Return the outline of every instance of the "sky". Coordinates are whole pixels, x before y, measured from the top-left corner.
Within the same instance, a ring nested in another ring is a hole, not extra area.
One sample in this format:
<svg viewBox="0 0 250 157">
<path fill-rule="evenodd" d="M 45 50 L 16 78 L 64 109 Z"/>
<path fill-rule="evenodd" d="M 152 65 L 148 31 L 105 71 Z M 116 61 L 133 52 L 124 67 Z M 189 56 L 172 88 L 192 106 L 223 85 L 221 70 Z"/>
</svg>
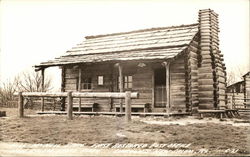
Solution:
<svg viewBox="0 0 250 157">
<path fill-rule="evenodd" d="M 219 23 L 220 31 L 219 35 L 220 41 L 220 49 L 224 55 L 225 64 L 228 72 L 233 70 L 247 72 L 249 70 L 249 47 L 250 43 L 249 38 L 249 0 L 132 0 L 104 0 L 100 1 L 94 0 L 0 0 L 0 81 L 5 81 L 9 79 L 13 79 L 19 72 L 30 70 L 35 65 L 62 55 L 68 50 L 84 40 L 84 36 L 120 32 L 148 28 L 170 26 L 176 25 L 198 23 L 198 10 L 208 8 L 212 9 L 219 14 Z M 60 70 L 57 68 L 49 68 L 45 70 L 45 75 L 52 76 L 56 89 L 60 84 Z"/>
</svg>

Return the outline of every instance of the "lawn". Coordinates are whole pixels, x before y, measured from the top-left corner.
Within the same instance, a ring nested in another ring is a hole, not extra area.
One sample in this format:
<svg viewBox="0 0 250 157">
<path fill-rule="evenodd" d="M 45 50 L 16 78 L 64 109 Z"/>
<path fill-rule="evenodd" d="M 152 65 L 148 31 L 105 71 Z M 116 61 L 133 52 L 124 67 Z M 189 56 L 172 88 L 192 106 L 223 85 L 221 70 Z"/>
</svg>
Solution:
<svg viewBox="0 0 250 157">
<path fill-rule="evenodd" d="M 241 125 L 237 126 L 220 122 L 214 123 L 212 119 L 198 120 L 203 123 L 192 123 L 183 125 L 177 124 L 179 123 L 162 125 L 167 121 L 175 122 L 185 118 L 191 122 L 192 118 L 187 117 L 181 118 L 158 118 L 148 117 L 144 118 L 134 117 L 131 123 L 126 123 L 123 117 L 107 116 L 74 116 L 74 120 L 66 120 L 66 117 L 62 115 L 27 116 L 21 119 L 15 116 L 16 113 L 14 109 L 6 109 L 8 118 L 0 118 L 0 142 L 20 142 L 25 143 L 58 144 L 63 145 L 71 143 L 79 143 L 88 146 L 99 143 L 100 144 L 111 143 L 114 145 L 118 143 L 123 144 L 146 144 L 151 145 L 155 143 L 164 144 L 192 144 L 187 148 L 197 151 L 203 149 L 209 150 L 209 153 L 201 155 L 246 155 L 250 153 L 249 146 L 249 133 L 250 125 Z M 152 120 L 162 122 L 162 124 L 149 124 L 144 122 Z M 244 122 L 249 124 L 249 121 L 240 119 L 227 120 L 227 121 Z M 237 150 L 235 154 L 229 153 L 225 153 L 228 150 Z M 34 111 L 29 110 L 24 113 L 27 114 L 34 114 Z M 165 147 L 161 149 L 175 149 L 173 148 Z M 4 110 L 4 108 L 0 108 L 0 110 Z"/>
</svg>

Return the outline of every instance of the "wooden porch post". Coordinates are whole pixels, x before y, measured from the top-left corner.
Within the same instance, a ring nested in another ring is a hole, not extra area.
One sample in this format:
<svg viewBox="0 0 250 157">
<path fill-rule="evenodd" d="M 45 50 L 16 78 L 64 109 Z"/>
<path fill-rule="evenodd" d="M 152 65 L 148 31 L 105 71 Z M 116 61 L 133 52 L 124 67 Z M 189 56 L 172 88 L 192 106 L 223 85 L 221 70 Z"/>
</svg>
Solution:
<svg viewBox="0 0 250 157">
<path fill-rule="evenodd" d="M 42 92 L 44 92 L 44 73 L 45 69 L 42 69 L 41 72 L 41 78 L 42 76 L 41 80 L 42 78 L 41 82 Z M 41 110 L 43 113 L 44 109 L 44 97 L 42 97 L 41 100 Z"/>
<path fill-rule="evenodd" d="M 22 92 L 19 92 L 18 95 L 18 116 L 19 118 L 23 118 L 24 116 L 24 110 L 23 105 L 24 107 L 23 100 Z"/>
<path fill-rule="evenodd" d="M 120 63 L 118 63 L 114 65 L 117 66 L 119 71 L 119 88 L 120 92 L 123 92 L 124 91 L 123 86 L 123 71 L 122 67 Z M 122 99 L 120 99 L 120 112 L 122 113 L 123 112 L 123 108 Z"/>
<path fill-rule="evenodd" d="M 82 91 L 81 90 L 81 84 L 82 70 L 80 66 L 79 65 L 79 70 L 78 74 L 79 72 L 78 86 L 78 92 Z M 78 111 L 81 112 L 81 98 L 79 98 L 79 106 Z"/>
<path fill-rule="evenodd" d="M 62 69 L 61 74 L 61 92 L 65 92 L 65 73 L 66 69 L 63 65 L 61 68 Z M 61 97 L 61 109 L 59 110 L 64 111 L 65 111 L 65 100 L 66 98 L 65 97 Z"/>
<path fill-rule="evenodd" d="M 166 71 L 166 100 L 167 98 L 166 104 L 166 108 L 167 116 L 169 116 L 170 110 L 171 109 L 170 102 L 170 62 L 168 61 L 164 62 L 163 63 L 164 67 L 165 65 Z"/>
</svg>

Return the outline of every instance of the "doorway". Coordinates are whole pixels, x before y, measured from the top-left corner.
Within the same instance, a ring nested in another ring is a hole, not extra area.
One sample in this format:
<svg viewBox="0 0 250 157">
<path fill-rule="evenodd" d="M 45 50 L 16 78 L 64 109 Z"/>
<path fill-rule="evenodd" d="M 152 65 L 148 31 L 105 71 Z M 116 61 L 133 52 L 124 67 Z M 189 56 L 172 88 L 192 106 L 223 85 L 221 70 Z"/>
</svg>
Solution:
<svg viewBox="0 0 250 157">
<path fill-rule="evenodd" d="M 166 69 L 164 68 L 159 68 L 154 70 L 154 83 L 155 87 L 154 85 L 155 91 L 154 89 L 155 93 L 155 107 L 158 108 L 165 108 L 166 106 L 166 100 L 167 102 L 166 97 Z"/>
</svg>

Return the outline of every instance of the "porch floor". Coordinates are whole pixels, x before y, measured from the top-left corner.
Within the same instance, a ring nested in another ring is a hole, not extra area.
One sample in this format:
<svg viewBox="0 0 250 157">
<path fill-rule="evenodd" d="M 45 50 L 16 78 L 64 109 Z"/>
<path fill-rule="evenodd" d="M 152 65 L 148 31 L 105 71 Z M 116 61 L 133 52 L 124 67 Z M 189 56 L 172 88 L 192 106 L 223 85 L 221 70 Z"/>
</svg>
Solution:
<svg viewBox="0 0 250 157">
<path fill-rule="evenodd" d="M 125 114 L 125 112 L 122 113 L 118 112 L 73 112 L 74 115 L 107 115 L 120 116 L 124 116 Z M 163 112 L 131 112 L 131 115 L 136 116 L 168 116 L 167 113 Z M 40 111 L 36 113 L 39 114 L 61 114 L 65 115 L 68 113 L 65 111 L 43 111 L 45 112 Z M 178 116 L 191 115 L 190 113 L 186 112 L 184 113 L 169 113 L 169 116 Z"/>
</svg>

